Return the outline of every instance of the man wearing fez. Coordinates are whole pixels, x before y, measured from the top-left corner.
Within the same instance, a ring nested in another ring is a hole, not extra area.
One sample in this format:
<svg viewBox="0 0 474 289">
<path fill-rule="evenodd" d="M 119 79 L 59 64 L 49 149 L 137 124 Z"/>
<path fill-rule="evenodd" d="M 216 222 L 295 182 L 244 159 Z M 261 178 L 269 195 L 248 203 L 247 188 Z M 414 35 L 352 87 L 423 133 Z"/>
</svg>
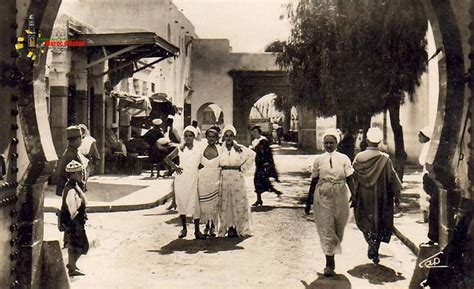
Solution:
<svg viewBox="0 0 474 289">
<path fill-rule="evenodd" d="M 65 185 L 67 182 L 67 174 L 65 169 L 67 165 L 73 160 L 78 161 L 82 166 L 82 161 L 80 156 L 78 150 L 82 142 L 81 129 L 77 126 L 71 126 L 66 129 L 66 134 L 68 142 L 68 146 L 58 162 L 56 169 L 57 173 L 59 177 L 57 186 L 56 191 L 56 195 L 61 196 L 63 192 Z M 79 182 L 79 186 L 84 190 L 84 182 Z"/>
<path fill-rule="evenodd" d="M 400 193 L 402 186 L 388 155 L 380 151 L 378 147 L 383 138 L 383 134 L 380 129 L 373 127 L 368 130 L 367 135 L 368 146 L 366 150 L 356 155 L 353 165 L 355 172 L 355 192 L 351 199 L 352 203 L 350 207 L 354 207 L 354 214 L 357 226 L 362 232 L 368 244 L 368 258 L 372 260 L 376 265 L 379 261 L 379 248 L 381 242 L 389 243 L 393 229 L 393 218 L 394 204 L 399 207 L 400 201 Z"/>
</svg>

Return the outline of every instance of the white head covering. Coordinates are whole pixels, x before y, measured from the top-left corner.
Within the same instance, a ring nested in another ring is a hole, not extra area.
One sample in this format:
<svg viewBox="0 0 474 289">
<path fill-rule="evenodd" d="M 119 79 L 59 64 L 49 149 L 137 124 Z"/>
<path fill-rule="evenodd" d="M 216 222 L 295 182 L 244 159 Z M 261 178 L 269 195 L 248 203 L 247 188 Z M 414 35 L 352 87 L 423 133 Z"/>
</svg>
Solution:
<svg viewBox="0 0 474 289">
<path fill-rule="evenodd" d="M 81 130 L 81 135 L 83 130 L 84 131 L 83 136 L 83 137 L 91 135 L 90 134 L 90 133 L 86 125 L 84 124 L 79 124 L 78 126 Z"/>
<path fill-rule="evenodd" d="M 423 128 L 419 131 L 421 133 L 428 138 L 430 138 L 431 140 L 433 129 L 432 127 L 427 126 Z"/>
<path fill-rule="evenodd" d="M 340 139 L 340 135 L 338 131 L 336 129 L 332 128 L 331 128 L 327 130 L 326 131 L 323 136 L 323 143 L 326 136 L 334 136 L 336 138 L 336 142 L 339 143 Z"/>
<path fill-rule="evenodd" d="M 80 172 L 84 169 L 83 168 L 82 164 L 76 161 L 77 160 L 73 160 L 65 166 L 65 171 L 70 173 L 73 172 Z"/>
<path fill-rule="evenodd" d="M 195 127 L 194 127 L 190 125 L 186 127 L 183 131 L 183 137 L 184 135 L 184 134 L 188 131 L 194 134 L 194 138 L 195 137 L 199 134 L 198 133 Z"/>
<path fill-rule="evenodd" d="M 235 137 L 237 134 L 237 132 L 234 126 L 230 124 L 229 124 L 227 125 L 226 125 L 222 131 L 223 136 L 224 135 L 226 131 L 231 131 L 234 135 Z"/>
<path fill-rule="evenodd" d="M 380 143 L 383 139 L 383 132 L 377 127 L 371 127 L 367 132 L 367 140 L 373 143 Z"/>
<path fill-rule="evenodd" d="M 162 124 L 163 122 L 161 119 L 157 118 L 155 119 L 153 119 L 152 122 L 154 125 L 158 126 Z"/>
</svg>

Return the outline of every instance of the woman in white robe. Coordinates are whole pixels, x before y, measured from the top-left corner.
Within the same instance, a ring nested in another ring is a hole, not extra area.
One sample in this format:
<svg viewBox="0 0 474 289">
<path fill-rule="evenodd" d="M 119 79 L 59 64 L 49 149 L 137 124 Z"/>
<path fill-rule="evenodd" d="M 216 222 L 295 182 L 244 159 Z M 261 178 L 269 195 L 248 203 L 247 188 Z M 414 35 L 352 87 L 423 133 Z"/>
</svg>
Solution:
<svg viewBox="0 0 474 289">
<path fill-rule="evenodd" d="M 178 237 L 183 238 L 187 235 L 186 216 L 192 216 L 194 220 L 195 230 L 195 235 L 196 239 L 204 239 L 205 237 L 199 230 L 200 215 L 198 193 L 198 175 L 202 154 L 202 146 L 199 142 L 195 141 L 195 137 L 197 134 L 195 127 L 189 126 L 183 130 L 184 138 L 184 145 L 181 146 L 172 151 L 165 159 L 166 163 L 174 169 L 177 174 L 174 181 L 174 190 L 179 213 L 182 225 L 182 229 Z M 179 166 L 175 165 L 172 160 L 177 157 L 178 155 L 180 162 Z"/>
<path fill-rule="evenodd" d="M 310 188 L 310 195 L 307 201 L 307 208 L 310 207 L 310 199 L 314 197 L 314 218 L 320 240 L 322 250 L 326 257 L 326 266 L 324 269 L 324 276 L 335 276 L 335 263 L 334 254 L 341 254 L 341 244 L 349 215 L 349 204 L 350 192 L 354 191 L 353 175 L 354 169 L 353 169 L 349 158 L 345 155 L 336 151 L 337 145 L 340 139 L 339 133 L 334 128 L 327 131 L 323 137 L 325 153 L 318 155 L 314 162 L 311 178 L 313 184 L 316 184 L 314 193 Z"/>
<path fill-rule="evenodd" d="M 227 233 L 228 237 L 243 237 L 251 235 L 250 226 L 250 209 L 248 201 L 247 194 L 243 173 L 249 170 L 253 165 L 255 156 L 255 152 L 252 150 L 239 145 L 233 140 L 237 132 L 233 126 L 229 125 L 223 129 L 224 139 L 224 143 L 221 148 L 219 164 L 221 168 L 221 176 L 219 188 L 220 198 L 219 218 L 220 222 L 219 227 L 219 236 L 223 237 Z"/>
<path fill-rule="evenodd" d="M 201 165 L 199 172 L 198 183 L 198 189 L 200 209 L 200 217 L 206 225 L 204 233 L 205 236 L 216 237 L 215 229 L 218 221 L 219 184 L 220 175 L 219 158 L 219 153 L 220 147 L 217 143 L 219 136 L 219 132 L 212 127 L 207 130 L 205 134 L 207 141 L 207 145 L 203 150 Z"/>
<path fill-rule="evenodd" d="M 82 141 L 80 146 L 78 150 L 82 163 L 84 167 L 85 179 L 85 184 L 90 176 L 91 168 L 91 164 L 94 164 L 100 160 L 100 155 L 96 143 L 96 139 L 91 136 L 87 126 L 83 124 L 79 124 L 78 126 L 81 130 L 82 137 Z"/>
</svg>

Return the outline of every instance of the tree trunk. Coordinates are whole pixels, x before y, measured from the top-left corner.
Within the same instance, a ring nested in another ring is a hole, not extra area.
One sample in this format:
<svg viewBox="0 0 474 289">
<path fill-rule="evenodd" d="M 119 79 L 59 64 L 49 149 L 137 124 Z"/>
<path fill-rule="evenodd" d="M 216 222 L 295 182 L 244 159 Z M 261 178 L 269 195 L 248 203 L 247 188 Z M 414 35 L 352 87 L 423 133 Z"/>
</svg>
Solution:
<svg viewBox="0 0 474 289">
<path fill-rule="evenodd" d="M 403 177 L 405 164 L 407 157 L 404 146 L 403 129 L 400 123 L 399 113 L 401 104 L 399 100 L 394 102 L 388 107 L 390 118 L 390 122 L 392 127 L 393 135 L 394 133 L 395 153 L 394 168 L 400 179 L 403 183 Z"/>
</svg>

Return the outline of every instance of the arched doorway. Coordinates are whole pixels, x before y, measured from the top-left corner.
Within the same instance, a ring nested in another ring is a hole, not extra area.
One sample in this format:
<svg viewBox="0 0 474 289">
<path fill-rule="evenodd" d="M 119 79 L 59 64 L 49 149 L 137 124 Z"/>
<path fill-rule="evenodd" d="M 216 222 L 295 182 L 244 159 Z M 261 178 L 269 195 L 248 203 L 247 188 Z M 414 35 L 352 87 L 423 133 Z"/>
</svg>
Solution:
<svg viewBox="0 0 474 289">
<path fill-rule="evenodd" d="M 285 97 L 272 92 L 260 97 L 251 107 L 249 115 L 249 126 L 259 125 L 262 129 L 262 133 L 275 144 L 281 145 L 281 141 L 287 139 L 288 134 L 291 124 L 292 117 L 291 114 L 291 108 L 287 109 L 283 105 L 283 101 Z M 295 112 L 297 117 L 296 109 L 293 106 Z M 294 126 L 293 129 L 298 130 Z"/>
<path fill-rule="evenodd" d="M 205 103 L 199 107 L 197 112 L 196 119 L 200 128 L 204 131 L 214 125 L 218 125 L 219 127 L 223 127 L 224 123 L 224 113 L 222 108 L 218 105 L 214 103 Z"/>
</svg>

